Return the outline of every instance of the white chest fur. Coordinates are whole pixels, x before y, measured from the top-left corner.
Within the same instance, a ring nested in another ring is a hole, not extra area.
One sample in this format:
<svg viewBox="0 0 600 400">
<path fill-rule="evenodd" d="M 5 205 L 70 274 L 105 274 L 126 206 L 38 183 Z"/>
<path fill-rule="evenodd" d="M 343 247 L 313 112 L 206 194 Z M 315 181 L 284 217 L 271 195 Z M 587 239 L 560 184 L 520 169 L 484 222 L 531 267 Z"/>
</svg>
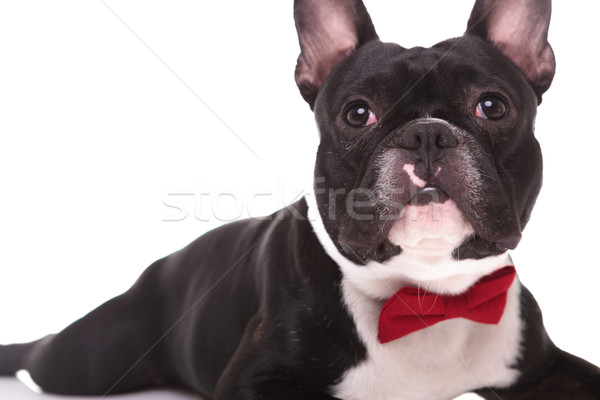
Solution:
<svg viewBox="0 0 600 400">
<path fill-rule="evenodd" d="M 334 396 L 346 400 L 438 400 L 451 399 L 458 395 L 478 388 L 508 386 L 516 380 L 519 372 L 509 367 L 515 363 L 518 356 L 521 331 L 519 308 L 520 283 L 516 280 L 509 291 L 505 313 L 498 325 L 484 325 L 461 318 L 442 322 L 427 329 L 415 332 L 395 341 L 385 344 L 380 344 L 377 337 L 377 321 L 382 302 L 368 297 L 346 280 L 343 285 L 344 300 L 355 322 L 359 335 L 367 349 L 367 360 L 346 372 L 342 380 L 333 390 Z"/>
<path fill-rule="evenodd" d="M 482 277 L 511 263 L 508 254 L 481 260 L 453 261 L 450 256 L 434 257 L 423 249 L 407 250 L 385 263 L 370 262 L 362 266 L 356 265 L 340 254 L 328 235 L 316 210 L 315 198 L 308 195 L 309 215 L 314 230 L 325 250 L 339 266 L 343 274 L 343 301 L 354 321 L 359 335 L 367 350 L 366 359 L 346 372 L 341 381 L 330 390 L 335 397 L 346 400 L 445 400 L 479 388 L 507 387 L 518 379 L 518 371 L 514 369 L 520 352 L 522 325 L 520 314 L 520 282 L 516 279 L 508 292 L 506 308 L 498 325 L 485 325 L 461 318 L 445 321 L 385 344 L 378 342 L 378 317 L 384 302 L 400 288 L 409 285 L 444 294 L 461 293 Z"/>
</svg>

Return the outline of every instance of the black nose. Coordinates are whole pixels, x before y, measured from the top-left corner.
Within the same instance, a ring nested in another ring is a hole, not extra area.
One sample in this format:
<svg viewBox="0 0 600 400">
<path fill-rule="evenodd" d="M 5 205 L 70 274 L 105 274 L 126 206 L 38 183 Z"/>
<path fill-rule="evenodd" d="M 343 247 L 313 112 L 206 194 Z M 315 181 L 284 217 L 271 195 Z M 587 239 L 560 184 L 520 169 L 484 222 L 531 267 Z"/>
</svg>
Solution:
<svg viewBox="0 0 600 400">
<path fill-rule="evenodd" d="M 439 122 L 417 122 L 404 130 L 401 135 L 398 146 L 404 149 L 409 150 L 416 159 L 415 161 L 425 161 L 429 166 L 443 158 L 447 149 L 457 147 L 458 141 L 449 126 Z"/>
</svg>

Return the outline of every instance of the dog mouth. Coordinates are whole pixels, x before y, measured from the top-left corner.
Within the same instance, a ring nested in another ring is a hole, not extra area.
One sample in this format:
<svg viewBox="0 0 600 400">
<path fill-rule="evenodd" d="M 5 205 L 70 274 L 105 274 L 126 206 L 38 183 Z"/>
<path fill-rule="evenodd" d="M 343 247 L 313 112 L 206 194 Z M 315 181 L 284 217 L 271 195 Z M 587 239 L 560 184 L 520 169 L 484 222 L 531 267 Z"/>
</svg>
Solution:
<svg viewBox="0 0 600 400">
<path fill-rule="evenodd" d="M 358 219 L 348 218 L 339 233 L 338 242 L 340 249 L 356 262 L 365 263 L 370 260 L 382 262 L 409 249 L 417 250 L 422 246 L 428 246 L 432 243 L 438 243 L 446 250 L 459 248 L 470 240 L 474 240 L 485 248 L 485 254 L 499 254 L 509 249 L 514 249 L 520 240 L 520 234 L 513 236 L 512 231 L 495 233 L 481 229 L 491 223 L 488 219 L 480 220 L 472 210 L 473 204 L 469 202 L 470 194 L 467 187 L 453 185 L 443 188 L 435 183 L 426 182 L 422 187 L 412 186 L 411 194 L 401 190 L 399 195 L 390 202 L 395 206 L 377 208 L 377 204 L 372 208 L 361 210 L 361 215 L 373 213 L 374 218 L 365 222 Z M 503 223 L 499 228 L 506 227 Z"/>
<path fill-rule="evenodd" d="M 409 200 L 407 204 L 419 206 L 424 206 L 428 205 L 432 203 L 437 204 L 444 203 L 451 198 L 445 191 L 438 187 L 434 185 L 427 185 L 421 189 L 413 196 Z"/>
<path fill-rule="evenodd" d="M 439 243 L 444 243 L 453 248 L 457 246 L 468 236 L 474 232 L 473 227 L 455 201 L 440 187 L 433 185 L 427 185 L 416 192 L 403 207 L 400 213 L 391 226 L 387 236 L 388 240 L 404 249 L 411 248 L 417 248 L 424 243 L 433 240 Z"/>
<path fill-rule="evenodd" d="M 359 219 L 349 218 L 345 228 L 350 227 L 354 229 L 341 232 L 339 243 L 344 252 L 364 262 L 370 259 L 382 261 L 392 255 L 408 248 L 416 248 L 423 239 L 431 239 L 440 238 L 456 246 L 473 232 L 473 228 L 463 213 L 447 192 L 438 185 L 427 183 L 420 187 L 412 186 L 411 191 L 400 190 L 398 196 L 391 201 L 392 206 L 386 208 L 387 212 L 378 214 L 375 208 L 367 210 L 360 210 L 365 214 L 373 214 L 374 216 L 370 223 L 361 224 Z"/>
</svg>

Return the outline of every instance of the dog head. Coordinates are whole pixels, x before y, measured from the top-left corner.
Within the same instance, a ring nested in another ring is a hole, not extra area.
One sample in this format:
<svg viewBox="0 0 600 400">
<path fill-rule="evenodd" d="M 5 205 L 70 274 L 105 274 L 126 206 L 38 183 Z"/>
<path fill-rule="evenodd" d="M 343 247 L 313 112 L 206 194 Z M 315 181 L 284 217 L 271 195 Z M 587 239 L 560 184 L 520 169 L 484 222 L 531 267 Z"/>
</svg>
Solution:
<svg viewBox="0 0 600 400">
<path fill-rule="evenodd" d="M 301 94 L 314 111 L 320 137 L 315 173 L 315 193 L 320 215 L 328 234 L 340 252 L 354 262 L 385 261 L 409 248 L 432 247 L 450 250 L 453 260 L 480 259 L 516 248 L 542 184 L 542 157 L 534 132 L 536 109 L 553 78 L 555 69 L 554 55 L 547 39 L 551 8 L 549 0 L 477 0 L 463 36 L 441 42 L 430 48 L 404 48 L 399 45 L 380 41 L 365 7 L 359 0 L 295 0 L 295 17 L 301 49 L 295 76 Z"/>
</svg>

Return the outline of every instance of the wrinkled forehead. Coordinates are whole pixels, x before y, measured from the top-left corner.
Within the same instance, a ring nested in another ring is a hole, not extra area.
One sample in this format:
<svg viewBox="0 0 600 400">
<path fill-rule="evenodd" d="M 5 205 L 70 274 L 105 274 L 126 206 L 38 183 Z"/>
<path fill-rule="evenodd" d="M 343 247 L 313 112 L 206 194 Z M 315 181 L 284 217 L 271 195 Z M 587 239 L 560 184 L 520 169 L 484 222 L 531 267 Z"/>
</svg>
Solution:
<svg viewBox="0 0 600 400">
<path fill-rule="evenodd" d="M 384 107 L 396 102 L 402 97 L 411 104 L 417 106 L 421 103 L 456 98 L 458 89 L 465 94 L 472 89 L 479 92 L 483 90 L 500 91 L 517 103 L 525 99 L 534 100 L 535 96 L 522 72 L 509 60 L 493 47 L 478 38 L 468 36 L 442 42 L 430 48 L 418 47 L 407 49 L 393 43 L 373 42 L 359 49 L 334 69 L 325 84 L 329 89 L 323 91 L 328 97 L 326 101 L 332 111 L 337 110 L 349 101 L 364 100 L 374 102 L 373 107 Z"/>
</svg>

